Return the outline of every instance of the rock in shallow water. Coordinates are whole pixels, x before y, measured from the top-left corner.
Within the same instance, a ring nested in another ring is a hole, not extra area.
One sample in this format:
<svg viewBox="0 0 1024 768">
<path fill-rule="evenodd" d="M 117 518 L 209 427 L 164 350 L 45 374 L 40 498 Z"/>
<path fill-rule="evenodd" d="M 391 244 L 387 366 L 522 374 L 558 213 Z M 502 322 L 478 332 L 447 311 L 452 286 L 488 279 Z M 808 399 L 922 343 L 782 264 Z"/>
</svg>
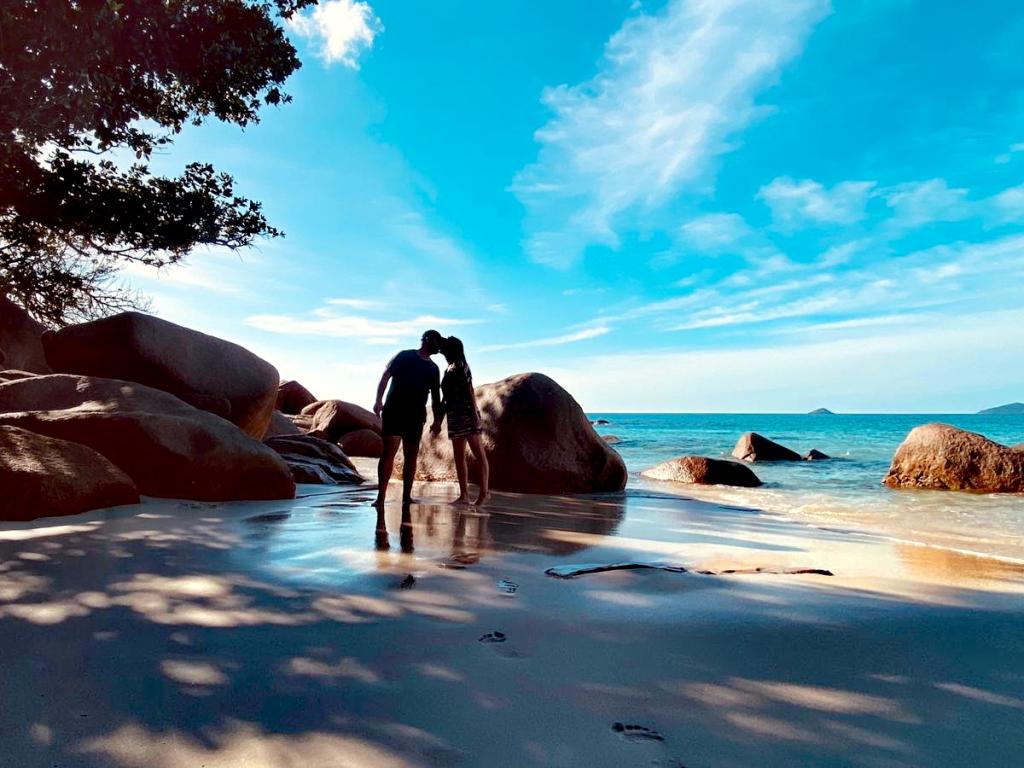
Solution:
<svg viewBox="0 0 1024 768">
<path fill-rule="evenodd" d="M 492 489 L 523 493 L 585 493 L 623 490 L 628 476 L 621 457 L 594 430 L 582 408 L 568 392 L 547 376 L 537 373 L 527 373 L 477 387 L 476 394 L 483 427 L 482 440 L 490 462 Z M 417 475 L 420 480 L 456 480 L 451 443 L 444 433 L 435 437 L 425 426 Z M 476 481 L 476 466 L 468 450 L 470 478 Z"/>
<path fill-rule="evenodd" d="M 288 468 L 275 453 L 223 419 L 194 408 L 166 392 L 130 382 L 92 377 L 55 374 L 0 383 L 0 423 L 20 427 L 40 434 L 89 446 L 130 476 L 142 494 L 159 497 L 217 501 L 228 500 L 293 498 L 295 489 Z"/>
<path fill-rule="evenodd" d="M 0 520 L 29 520 L 41 517 L 71 515 L 95 509 L 137 503 L 139 499 L 138 491 L 129 477 L 99 453 L 83 445 L 49 437 L 11 426 L 0 426 Z"/>
<path fill-rule="evenodd" d="M 656 480 L 690 484 L 715 485 L 724 485 L 742 487 L 757 487 L 762 484 L 758 477 L 747 467 L 736 462 L 697 456 L 685 456 L 664 462 L 641 473 L 644 477 Z"/>
<path fill-rule="evenodd" d="M 743 461 L 753 462 L 758 461 L 801 461 L 802 457 L 797 453 L 757 433 L 748 432 L 741 436 L 732 452 L 733 456 Z"/>
<path fill-rule="evenodd" d="M 984 492 L 1024 493 L 1024 452 L 994 442 L 981 435 L 944 424 L 934 423 L 914 428 L 897 450 L 883 483 L 894 488 L 919 488 Z"/>
</svg>

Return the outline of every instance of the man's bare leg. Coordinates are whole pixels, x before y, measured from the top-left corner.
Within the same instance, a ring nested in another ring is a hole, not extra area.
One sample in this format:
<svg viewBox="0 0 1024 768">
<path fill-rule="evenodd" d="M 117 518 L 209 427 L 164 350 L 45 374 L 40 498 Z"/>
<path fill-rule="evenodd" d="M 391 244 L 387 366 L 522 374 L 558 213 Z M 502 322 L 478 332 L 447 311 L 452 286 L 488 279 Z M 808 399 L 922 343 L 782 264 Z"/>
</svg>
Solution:
<svg viewBox="0 0 1024 768">
<path fill-rule="evenodd" d="M 384 448 L 378 463 L 378 493 L 373 505 L 380 508 L 384 505 L 388 485 L 392 476 L 395 460 L 401 441 L 400 437 L 389 435 L 384 435 Z"/>
<path fill-rule="evenodd" d="M 412 488 L 417 466 L 419 443 L 411 441 L 403 441 L 404 464 L 403 469 L 403 504 L 408 504 L 413 502 L 412 497 Z"/>
</svg>

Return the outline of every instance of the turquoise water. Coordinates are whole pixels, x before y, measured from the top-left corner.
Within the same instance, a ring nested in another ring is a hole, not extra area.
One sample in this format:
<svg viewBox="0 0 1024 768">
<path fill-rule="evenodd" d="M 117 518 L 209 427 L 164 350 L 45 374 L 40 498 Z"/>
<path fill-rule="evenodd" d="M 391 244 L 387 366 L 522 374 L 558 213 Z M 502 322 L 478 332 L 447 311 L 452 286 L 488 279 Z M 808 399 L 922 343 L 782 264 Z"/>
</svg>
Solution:
<svg viewBox="0 0 1024 768">
<path fill-rule="evenodd" d="M 913 426 L 938 421 L 980 433 L 996 441 L 1012 445 L 1024 442 L 1024 416 L 958 415 L 636 414 L 592 413 L 591 419 L 606 419 L 611 423 L 595 427 L 603 435 L 614 435 L 621 440 L 616 446 L 632 474 L 671 458 L 688 454 L 728 457 L 741 433 L 756 431 L 803 454 L 814 447 L 834 458 L 830 461 L 759 464 L 752 467 L 766 486 L 756 489 L 686 487 L 686 494 L 716 502 L 749 506 L 812 524 L 868 530 L 897 539 L 979 553 L 1024 560 L 1024 495 L 994 494 L 987 495 L 933 491 L 894 491 L 881 484 L 895 450 Z M 644 482 L 634 476 L 632 483 Z"/>
</svg>

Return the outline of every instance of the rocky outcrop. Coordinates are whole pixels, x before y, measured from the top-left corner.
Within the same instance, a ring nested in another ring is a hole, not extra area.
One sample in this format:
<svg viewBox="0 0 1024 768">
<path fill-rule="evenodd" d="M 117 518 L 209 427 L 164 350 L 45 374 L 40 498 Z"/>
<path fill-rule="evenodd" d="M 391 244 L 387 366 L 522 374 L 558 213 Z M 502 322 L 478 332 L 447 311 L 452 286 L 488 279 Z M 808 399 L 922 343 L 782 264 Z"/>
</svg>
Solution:
<svg viewBox="0 0 1024 768">
<path fill-rule="evenodd" d="M 270 424 L 268 428 L 267 432 L 264 436 L 264 440 L 275 437 L 291 435 L 299 435 L 304 433 L 288 416 L 276 410 L 272 415 Z"/>
<path fill-rule="evenodd" d="M 267 429 L 278 393 L 279 375 L 274 367 L 239 345 L 138 312 L 128 312 L 44 334 L 43 341 L 47 360 L 54 371 L 135 382 L 166 392 L 225 417 L 225 402 L 229 405 L 227 417 L 251 437 L 262 439 Z"/>
<path fill-rule="evenodd" d="M 832 411 L 826 408 L 817 408 L 817 409 L 810 411 L 808 415 L 836 415 Z"/>
<path fill-rule="evenodd" d="M 130 478 L 100 454 L 84 445 L 52 438 L 12 426 L 0 426 L 0 520 L 29 520 L 41 517 L 72 515 L 95 509 L 137 503 L 140 495 Z"/>
<path fill-rule="evenodd" d="M 34 319 L 19 306 L 4 296 L 0 295 L 0 365 L 8 369 L 21 370 L 34 373 L 47 373 L 51 372 L 46 360 L 41 339 L 46 329 L 43 325 Z"/>
<path fill-rule="evenodd" d="M 894 488 L 920 488 L 985 492 L 1024 493 L 1024 451 L 1015 450 L 990 440 L 981 435 L 944 424 L 933 423 L 913 429 L 897 450 L 883 483 Z"/>
<path fill-rule="evenodd" d="M 368 429 L 362 429 L 344 434 L 339 442 L 340 448 L 349 456 L 377 458 L 383 454 L 383 439 L 378 433 Z"/>
<path fill-rule="evenodd" d="M 746 466 L 737 462 L 697 456 L 682 456 L 662 463 L 641 473 L 645 477 L 656 480 L 689 484 L 736 486 L 740 487 L 756 487 L 762 484 L 758 477 Z"/>
<path fill-rule="evenodd" d="M 273 437 L 265 441 L 266 445 L 279 454 L 288 466 L 296 483 L 327 484 L 360 484 L 363 480 L 347 455 L 336 445 L 325 440 L 309 435 Z"/>
<path fill-rule="evenodd" d="M 623 490 L 627 475 L 623 460 L 594 430 L 582 409 L 570 394 L 549 377 L 536 373 L 526 373 L 476 388 L 476 395 L 483 427 L 482 441 L 490 462 L 491 486 L 497 490 L 526 493 L 581 493 Z M 425 427 L 421 445 L 418 478 L 428 480 L 455 480 L 451 442 L 443 434 L 435 436 Z M 469 469 L 471 479 L 476 478 L 476 466 L 470 454 Z"/>
<path fill-rule="evenodd" d="M 131 478 L 142 495 L 203 500 L 279 499 L 294 497 L 294 487 L 289 470 L 277 454 L 223 419 L 192 407 L 168 393 L 131 382 L 73 375 L 48 375 L 0 383 L 0 424 L 16 426 L 44 435 L 85 445 L 100 453 Z"/>
<path fill-rule="evenodd" d="M 300 415 L 313 417 L 309 432 L 332 442 L 338 442 L 345 434 L 362 429 L 368 429 L 379 434 L 381 430 L 381 420 L 375 414 L 357 405 L 338 400 L 323 400 L 312 404 L 303 409 Z"/>
<path fill-rule="evenodd" d="M 1024 403 L 1015 402 L 982 410 L 977 413 L 980 415 L 1024 415 Z"/>
<path fill-rule="evenodd" d="M 302 409 L 318 401 L 316 397 L 297 381 L 285 381 L 279 385 L 275 408 L 282 413 L 293 415 L 301 413 Z"/>
<path fill-rule="evenodd" d="M 748 432 L 741 436 L 732 452 L 732 456 L 743 461 L 751 462 L 760 461 L 801 461 L 802 457 L 797 453 L 755 432 Z"/>
<path fill-rule="evenodd" d="M 829 460 L 831 457 L 824 453 L 816 449 L 812 449 L 802 458 L 806 461 L 816 461 Z"/>
</svg>

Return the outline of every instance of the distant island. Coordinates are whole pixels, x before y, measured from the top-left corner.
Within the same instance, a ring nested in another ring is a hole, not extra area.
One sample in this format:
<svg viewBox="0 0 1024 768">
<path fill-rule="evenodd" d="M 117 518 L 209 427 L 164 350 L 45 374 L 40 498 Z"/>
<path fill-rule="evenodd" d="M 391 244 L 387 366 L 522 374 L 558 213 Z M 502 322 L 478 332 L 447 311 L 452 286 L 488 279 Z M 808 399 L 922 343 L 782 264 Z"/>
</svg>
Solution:
<svg viewBox="0 0 1024 768">
<path fill-rule="evenodd" d="M 1024 403 L 1016 402 L 982 410 L 977 413 L 980 415 L 1024 415 Z"/>
<path fill-rule="evenodd" d="M 835 415 L 833 412 L 826 408 L 819 408 L 809 412 L 809 415 Z"/>
</svg>

